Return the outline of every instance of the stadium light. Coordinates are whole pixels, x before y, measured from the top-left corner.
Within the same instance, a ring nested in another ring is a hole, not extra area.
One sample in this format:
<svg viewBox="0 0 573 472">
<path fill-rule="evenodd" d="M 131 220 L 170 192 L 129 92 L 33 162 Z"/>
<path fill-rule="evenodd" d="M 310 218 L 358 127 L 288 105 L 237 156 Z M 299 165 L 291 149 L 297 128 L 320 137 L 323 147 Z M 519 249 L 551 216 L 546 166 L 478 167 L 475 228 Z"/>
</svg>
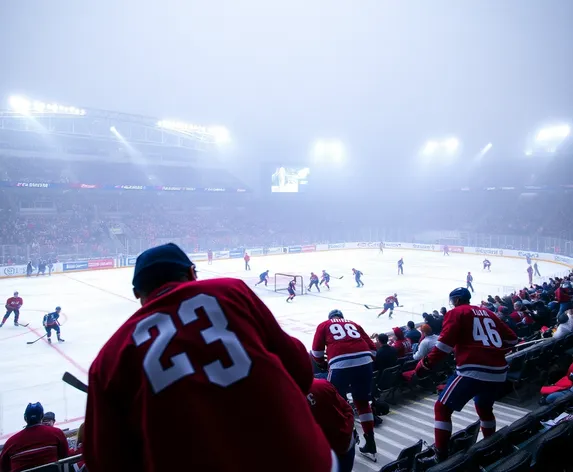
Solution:
<svg viewBox="0 0 573 472">
<path fill-rule="evenodd" d="M 312 154 L 316 159 L 323 160 L 331 160 L 335 162 L 339 162 L 343 161 L 345 154 L 345 147 L 343 143 L 339 140 L 335 139 L 322 139 L 316 141 L 313 146 L 312 150 Z"/>
<path fill-rule="evenodd" d="M 421 154 L 425 156 L 434 156 L 453 155 L 459 150 L 460 144 L 459 140 L 453 136 L 449 138 L 440 140 L 430 140 L 426 142 L 422 149 Z"/>
<path fill-rule="evenodd" d="M 227 128 L 220 126 L 214 126 L 208 127 L 171 120 L 162 120 L 157 122 L 157 127 L 160 128 L 173 131 L 192 136 L 196 135 L 209 137 L 218 144 L 225 144 L 231 141 L 230 133 Z"/>
<path fill-rule="evenodd" d="M 85 110 L 72 106 L 66 106 L 55 103 L 47 103 L 35 100 L 29 100 L 28 98 L 20 96 L 10 96 L 8 102 L 9 108 L 13 110 L 14 112 L 25 115 L 52 114 L 71 115 L 82 116 L 86 114 Z"/>
<path fill-rule="evenodd" d="M 560 125 L 549 126 L 538 130 L 534 136 L 532 141 L 530 141 L 526 153 L 529 156 L 536 154 L 551 154 L 556 152 L 561 144 L 571 135 L 571 128 L 569 124 L 558 124 Z"/>
</svg>

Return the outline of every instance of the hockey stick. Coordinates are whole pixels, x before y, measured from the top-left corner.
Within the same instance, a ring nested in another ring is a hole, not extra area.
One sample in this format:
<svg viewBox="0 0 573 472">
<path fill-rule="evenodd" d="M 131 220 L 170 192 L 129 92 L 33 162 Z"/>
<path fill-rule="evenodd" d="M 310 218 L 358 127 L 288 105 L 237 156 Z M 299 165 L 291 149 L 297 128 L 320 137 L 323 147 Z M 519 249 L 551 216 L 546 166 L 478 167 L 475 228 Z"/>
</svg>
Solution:
<svg viewBox="0 0 573 472">
<path fill-rule="evenodd" d="M 69 372 L 65 372 L 62 378 L 63 381 L 69 385 L 85 393 L 88 393 L 88 385 L 79 380 L 79 379 L 70 373 Z"/>
<path fill-rule="evenodd" d="M 371 305 L 364 304 L 364 307 L 368 309 L 383 309 L 383 307 Z"/>
<path fill-rule="evenodd" d="M 330 276 L 335 279 L 340 280 L 344 278 L 344 276 L 337 277 L 333 276 Z"/>
<path fill-rule="evenodd" d="M 30 341 L 26 343 L 29 345 L 33 344 L 35 343 L 47 336 L 47 333 L 33 341 Z"/>
</svg>

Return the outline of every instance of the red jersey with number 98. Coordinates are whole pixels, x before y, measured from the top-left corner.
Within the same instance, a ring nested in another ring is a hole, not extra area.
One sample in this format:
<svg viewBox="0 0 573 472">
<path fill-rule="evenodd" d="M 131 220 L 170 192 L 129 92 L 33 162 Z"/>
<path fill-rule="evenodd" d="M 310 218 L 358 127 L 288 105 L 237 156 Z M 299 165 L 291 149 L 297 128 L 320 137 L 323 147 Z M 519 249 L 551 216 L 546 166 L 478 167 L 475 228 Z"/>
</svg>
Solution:
<svg viewBox="0 0 573 472">
<path fill-rule="evenodd" d="M 103 347 L 90 368 L 85 425 L 84 458 L 89 472 L 189 470 L 230 471 L 258 470 L 329 472 L 333 466 L 332 454 L 326 438 L 314 420 L 306 399 L 313 380 L 312 366 L 305 347 L 281 329 L 270 311 L 242 280 L 221 278 L 211 280 L 166 284 L 150 296 L 145 305 L 126 321 Z M 264 419 L 266 433 L 261 434 L 259 419 Z"/>
<path fill-rule="evenodd" d="M 373 358 L 376 354 L 376 348 L 373 342 L 360 325 L 350 320 L 338 318 L 325 321 L 318 326 L 314 338 L 312 348 L 312 355 L 319 362 L 323 360 L 325 353 L 325 347 L 328 360 L 329 369 L 336 369 L 353 367 L 367 364 L 373 362 Z"/>
<path fill-rule="evenodd" d="M 468 377 L 484 381 L 499 382 L 505 382 L 508 368 L 505 356 L 509 349 L 517 343 L 517 336 L 510 328 L 491 311 L 485 308 L 471 305 L 460 305 L 447 312 L 444 319 L 441 333 L 435 347 L 428 355 L 429 365 L 434 365 L 452 352 L 455 352 L 456 364 L 456 371 L 459 376 Z"/>
</svg>

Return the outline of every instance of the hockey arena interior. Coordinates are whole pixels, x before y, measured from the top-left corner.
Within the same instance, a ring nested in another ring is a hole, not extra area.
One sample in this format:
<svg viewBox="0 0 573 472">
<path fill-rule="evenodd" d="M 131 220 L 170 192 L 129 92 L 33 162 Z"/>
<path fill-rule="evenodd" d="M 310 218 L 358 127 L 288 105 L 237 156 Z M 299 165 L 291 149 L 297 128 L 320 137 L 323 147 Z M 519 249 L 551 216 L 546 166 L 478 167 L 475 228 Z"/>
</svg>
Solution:
<svg viewBox="0 0 573 472">
<path fill-rule="evenodd" d="M 573 441 L 573 274 L 571 87 L 549 73 L 570 77 L 571 58 L 573 3 L 507 2 L 505 12 L 495 2 L 418 4 L 419 23 L 405 5 L 321 3 L 322 8 L 294 3 L 273 10 L 251 0 L 252 10 L 228 4 L 225 16 L 212 6 L 149 5 L 149 12 L 130 0 L 117 7 L 105 0 L 88 15 L 76 6 L 60 11 L 39 5 L 36 20 L 20 5 L 0 6 L 0 32 L 10 53 L 0 63 L 13 73 L 0 80 L 0 293 L 6 302 L 0 317 L 0 472 L 128 471 L 421 472 L 573 471 L 567 448 Z M 37 52 L 9 43 L 22 35 L 35 40 Z M 54 74 L 52 82 L 38 79 L 33 64 Z M 80 30 L 97 36 L 98 49 Z M 142 34 L 154 29 L 162 39 Z M 74 63 L 87 56 L 85 68 Z M 475 38 L 486 29 L 488 40 Z M 515 47 L 512 33 L 524 43 Z"/>
</svg>

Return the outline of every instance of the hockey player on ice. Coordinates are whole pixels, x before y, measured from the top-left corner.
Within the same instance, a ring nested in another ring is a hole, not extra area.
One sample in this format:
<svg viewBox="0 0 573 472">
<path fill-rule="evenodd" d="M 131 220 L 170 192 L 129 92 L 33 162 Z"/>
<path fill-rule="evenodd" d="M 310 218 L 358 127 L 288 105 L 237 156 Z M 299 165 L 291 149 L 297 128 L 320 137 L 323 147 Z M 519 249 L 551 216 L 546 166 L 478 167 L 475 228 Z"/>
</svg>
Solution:
<svg viewBox="0 0 573 472">
<path fill-rule="evenodd" d="M 362 272 L 358 270 L 353 268 L 352 271 L 354 275 L 356 284 L 357 284 L 357 288 L 360 288 L 364 286 L 364 284 L 361 280 L 361 276 L 364 274 Z"/>
<path fill-rule="evenodd" d="M 397 264 L 398 268 L 398 275 L 403 275 L 404 273 L 403 269 L 404 263 L 403 258 L 400 258 Z"/>
<path fill-rule="evenodd" d="M 320 292 L 319 283 L 319 279 L 317 275 L 312 272 L 311 271 L 310 279 L 310 283 L 308 287 L 308 291 L 310 292 L 312 287 L 316 287 L 317 291 Z"/>
<path fill-rule="evenodd" d="M 385 300 L 385 302 L 383 306 L 383 311 L 380 312 L 377 317 L 379 318 L 380 316 L 384 314 L 389 310 L 389 319 L 391 319 L 393 314 L 394 306 L 399 306 L 399 303 L 397 297 L 397 293 L 393 293 L 395 294 L 392 296 L 388 296 Z"/>
<path fill-rule="evenodd" d="M 264 271 L 266 272 L 261 273 L 259 277 L 261 279 L 254 285 L 257 286 L 262 283 L 264 283 L 266 287 L 268 284 L 269 270 Z"/>
<path fill-rule="evenodd" d="M 23 301 L 21 297 L 19 297 L 19 293 L 17 291 L 13 293 L 13 297 L 8 298 L 5 307 L 7 311 L 2 320 L 0 324 L 0 327 L 2 327 L 9 317 L 11 313 L 14 313 L 14 326 L 19 326 L 19 319 L 20 311 L 19 311 L 23 304 Z"/>
<path fill-rule="evenodd" d="M 486 270 L 490 271 L 491 263 L 488 259 L 484 259 L 483 264 L 483 269 Z"/>
<path fill-rule="evenodd" d="M 58 342 L 65 342 L 60 336 L 60 324 L 58 320 L 60 316 L 61 307 L 57 306 L 55 311 L 47 314 L 43 318 L 43 325 L 46 331 L 47 335 L 47 339 L 50 344 L 51 342 L 51 334 L 52 328 L 56 333 Z"/>
<path fill-rule="evenodd" d="M 322 270 L 322 274 L 321 279 L 319 285 L 321 285 L 324 283 L 328 290 L 330 290 L 329 281 L 330 283 L 330 275 L 324 270 Z"/>
</svg>

